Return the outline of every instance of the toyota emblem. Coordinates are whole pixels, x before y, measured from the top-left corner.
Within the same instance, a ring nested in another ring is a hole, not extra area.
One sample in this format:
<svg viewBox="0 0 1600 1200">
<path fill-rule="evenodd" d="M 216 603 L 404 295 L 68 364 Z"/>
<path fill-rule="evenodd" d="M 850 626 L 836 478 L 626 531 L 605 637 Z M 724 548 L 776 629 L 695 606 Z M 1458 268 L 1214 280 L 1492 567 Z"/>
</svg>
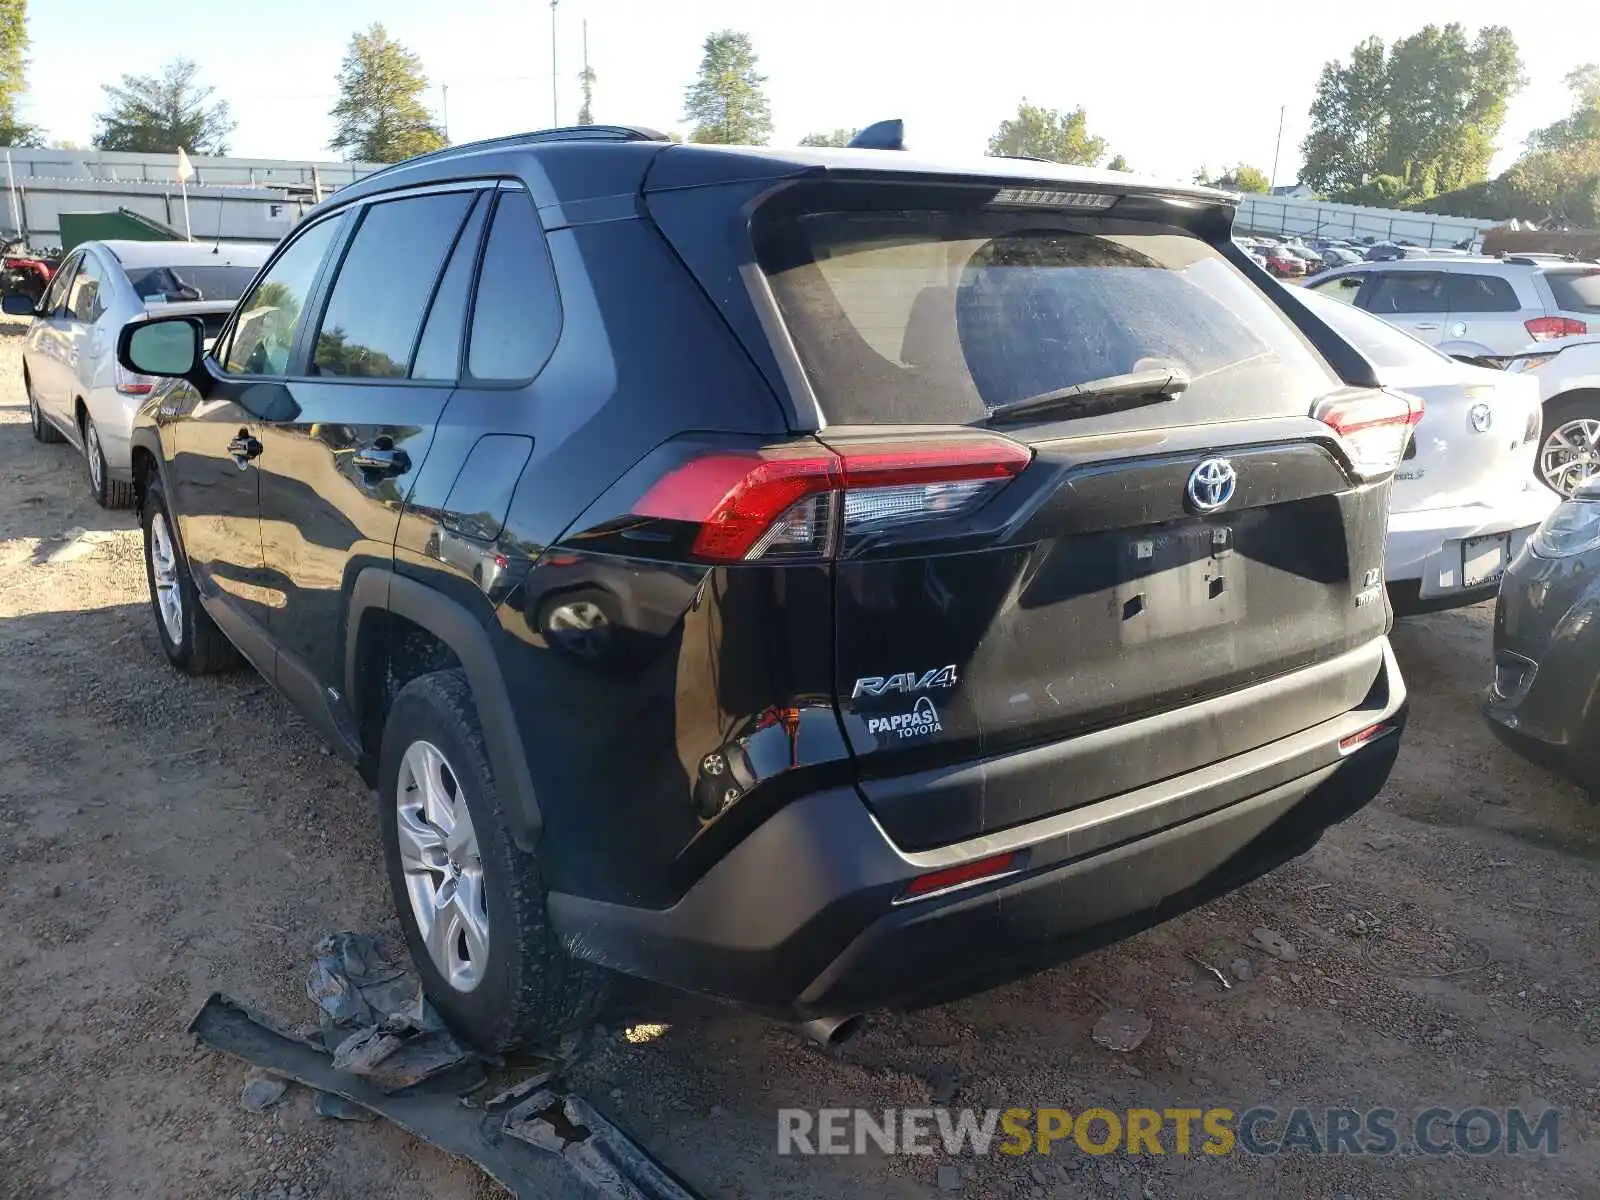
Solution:
<svg viewBox="0 0 1600 1200">
<path fill-rule="evenodd" d="M 1193 507 L 1200 512 L 1210 512 L 1222 508 L 1230 502 L 1234 495 L 1237 483 L 1237 473 L 1228 459 L 1217 458 L 1202 461 L 1190 475 L 1187 486 L 1187 496 Z"/>
</svg>

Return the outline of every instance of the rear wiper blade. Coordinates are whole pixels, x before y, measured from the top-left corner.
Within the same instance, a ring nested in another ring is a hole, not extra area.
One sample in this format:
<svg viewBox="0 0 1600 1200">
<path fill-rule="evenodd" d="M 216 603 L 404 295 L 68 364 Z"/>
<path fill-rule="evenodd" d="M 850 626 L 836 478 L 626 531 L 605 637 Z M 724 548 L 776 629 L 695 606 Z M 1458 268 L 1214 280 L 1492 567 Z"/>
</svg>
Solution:
<svg viewBox="0 0 1600 1200">
<path fill-rule="evenodd" d="M 1034 416 L 1040 413 L 1089 401 L 1126 397 L 1130 398 L 1171 399 L 1190 387 L 1191 379 L 1184 371 L 1164 368 L 1107 377 L 1057 389 L 999 405 L 988 411 L 989 422 L 1001 422 Z"/>
</svg>

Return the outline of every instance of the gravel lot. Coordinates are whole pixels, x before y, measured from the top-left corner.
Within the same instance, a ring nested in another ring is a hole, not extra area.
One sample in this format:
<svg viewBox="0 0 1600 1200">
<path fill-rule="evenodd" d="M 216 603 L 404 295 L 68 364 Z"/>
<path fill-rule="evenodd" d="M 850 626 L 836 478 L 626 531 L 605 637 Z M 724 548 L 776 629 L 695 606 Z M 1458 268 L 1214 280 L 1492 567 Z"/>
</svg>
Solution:
<svg viewBox="0 0 1600 1200">
<path fill-rule="evenodd" d="M 782 1027 L 680 996 L 630 986 L 573 1083 L 709 1197 L 1119 1196 L 1593 1196 L 1600 1173 L 1600 886 L 1600 805 L 1498 747 L 1476 715 L 1492 619 L 1489 606 L 1403 622 L 1393 637 L 1414 697 L 1412 724 L 1389 790 L 1310 854 L 1237 895 L 1072 965 L 981 997 L 915 1015 L 880 1017 L 841 1050 L 819 1052 Z M 369 796 L 261 679 L 248 672 L 200 681 L 179 677 L 160 659 L 133 516 L 94 507 L 74 452 L 30 439 L 20 381 L 20 323 L 0 324 L 0 829 L 0 906 L 7 928 L 0 963 L 0 1196 L 474 1197 L 499 1194 L 475 1170 L 386 1125 L 346 1125 L 314 1117 L 305 1092 L 260 1117 L 239 1108 L 243 1066 L 193 1046 L 181 1029 L 206 994 L 219 989 L 296 1024 L 313 1015 L 301 986 L 316 936 L 336 928 L 394 934 Z M 954 1089 L 954 1104 L 981 1107 L 1294 1107 L 1553 1106 L 1563 1111 L 1563 1152 L 1554 1158 L 1134 1157 L 961 1160 L 957 1191 L 937 1192 L 939 1158 L 779 1158 L 774 1152 L 777 1107 L 922 1106 Z M 1154 1030 L 1137 1052 L 1117 1055 L 1094 1044 L 1089 1031 L 1109 1007 L 1142 1009 Z M 1291 941 L 1298 961 L 1280 962 L 1247 945 L 1261 925 Z M 1225 990 L 1196 959 L 1225 968 L 1244 958 L 1252 976 Z"/>
</svg>

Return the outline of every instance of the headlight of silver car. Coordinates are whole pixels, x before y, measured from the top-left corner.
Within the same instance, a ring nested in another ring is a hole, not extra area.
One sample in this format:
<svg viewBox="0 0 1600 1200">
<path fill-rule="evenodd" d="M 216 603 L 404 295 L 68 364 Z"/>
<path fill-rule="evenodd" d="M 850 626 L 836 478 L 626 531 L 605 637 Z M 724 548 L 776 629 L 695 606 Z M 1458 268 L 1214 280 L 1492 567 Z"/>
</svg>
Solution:
<svg viewBox="0 0 1600 1200">
<path fill-rule="evenodd" d="M 1533 535 L 1529 544 L 1533 553 L 1543 558 L 1562 558 L 1578 554 L 1600 545 L 1600 500 L 1588 499 L 1571 499 L 1563 502 L 1548 515 Z"/>
</svg>

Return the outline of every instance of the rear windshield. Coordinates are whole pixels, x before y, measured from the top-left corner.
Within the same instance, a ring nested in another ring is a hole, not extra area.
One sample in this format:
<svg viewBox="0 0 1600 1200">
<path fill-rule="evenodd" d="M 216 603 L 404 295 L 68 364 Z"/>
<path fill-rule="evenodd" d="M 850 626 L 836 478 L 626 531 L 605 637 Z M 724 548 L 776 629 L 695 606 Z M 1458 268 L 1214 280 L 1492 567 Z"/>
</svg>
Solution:
<svg viewBox="0 0 1600 1200">
<path fill-rule="evenodd" d="M 1299 293 L 1302 300 L 1327 324 L 1344 339 L 1357 347 L 1375 367 L 1393 369 L 1409 369 L 1433 366 L 1454 361 L 1450 357 L 1404 332 L 1396 326 L 1345 303 L 1306 288 Z"/>
<path fill-rule="evenodd" d="M 1551 288 L 1558 308 L 1562 310 L 1592 313 L 1600 313 L 1600 271 L 1583 272 L 1579 271 L 1557 272 L 1545 272 L 1545 277 Z"/>
<path fill-rule="evenodd" d="M 147 302 L 238 301 L 257 272 L 254 267 L 225 265 L 133 267 L 126 272 L 140 300 Z"/>
<path fill-rule="evenodd" d="M 828 423 L 966 423 L 984 420 L 995 407 L 1066 387 L 1134 372 L 1178 367 L 1192 379 L 1182 405 L 1190 420 L 1203 415 L 1211 399 L 1231 410 L 1281 406 L 1286 395 L 1303 396 L 1338 385 L 1328 368 L 1269 301 L 1210 245 L 1180 231 L 1144 223 L 1049 215 L 925 212 L 821 212 L 786 218 L 778 233 L 763 239 L 762 263 Z"/>
</svg>

